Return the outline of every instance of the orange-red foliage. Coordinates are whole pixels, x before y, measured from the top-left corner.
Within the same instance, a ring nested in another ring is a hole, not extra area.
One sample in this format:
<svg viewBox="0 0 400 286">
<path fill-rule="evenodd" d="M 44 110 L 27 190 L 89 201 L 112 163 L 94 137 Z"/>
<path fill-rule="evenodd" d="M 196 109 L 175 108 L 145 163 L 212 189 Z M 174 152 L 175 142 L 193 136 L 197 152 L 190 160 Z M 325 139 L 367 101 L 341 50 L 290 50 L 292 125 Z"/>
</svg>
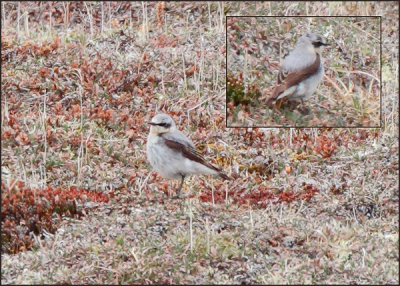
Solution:
<svg viewBox="0 0 400 286">
<path fill-rule="evenodd" d="M 305 184 L 300 192 L 285 191 L 278 193 L 273 192 L 265 188 L 261 187 L 246 193 L 246 189 L 241 189 L 236 192 L 232 190 L 228 191 L 228 197 L 233 199 L 233 203 L 238 204 L 250 205 L 254 207 L 264 208 L 270 203 L 276 204 L 284 202 L 289 203 L 295 200 L 302 200 L 309 201 L 319 190 L 310 184 Z M 225 202 L 226 196 L 226 192 L 222 190 L 214 190 L 214 203 L 221 203 Z M 212 192 L 203 193 L 200 197 L 200 200 L 204 202 L 212 202 Z"/>
<path fill-rule="evenodd" d="M 44 189 L 32 189 L 25 186 L 23 182 L 19 181 L 10 183 L 11 187 L 6 185 L 2 182 L 1 218 L 2 232 L 1 236 L 2 248 L 2 252 L 13 253 L 32 248 L 32 237 L 29 233 L 40 234 L 44 230 L 50 233 L 54 233 L 57 227 L 54 223 L 53 216 L 81 217 L 82 213 L 76 206 L 76 201 L 83 202 L 89 201 L 98 202 L 108 202 L 109 197 L 101 192 L 90 191 L 73 187 L 67 189 L 53 188 L 50 186 Z"/>
</svg>

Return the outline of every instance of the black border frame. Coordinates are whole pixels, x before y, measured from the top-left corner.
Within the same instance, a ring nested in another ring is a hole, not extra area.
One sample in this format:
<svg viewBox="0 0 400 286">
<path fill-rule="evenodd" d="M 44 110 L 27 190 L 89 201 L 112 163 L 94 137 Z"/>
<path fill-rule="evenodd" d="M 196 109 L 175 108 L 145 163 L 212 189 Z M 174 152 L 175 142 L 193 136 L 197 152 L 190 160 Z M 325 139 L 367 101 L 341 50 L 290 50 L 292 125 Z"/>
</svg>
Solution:
<svg viewBox="0 0 400 286">
<path fill-rule="evenodd" d="M 351 129 L 355 128 L 380 129 L 383 127 L 382 124 L 383 113 L 382 106 L 382 16 L 358 16 L 354 15 L 346 16 L 324 16 L 304 15 L 282 16 L 255 15 L 248 16 L 237 15 L 225 15 L 225 36 L 226 44 L 225 67 L 225 124 L 226 128 L 288 128 L 286 129 L 295 128 L 344 128 Z M 348 126 L 350 127 L 342 126 L 228 126 L 227 99 L 227 77 L 228 63 L 227 65 L 228 57 L 228 52 L 227 29 L 228 17 L 247 18 L 259 17 L 272 18 L 286 18 L 299 17 L 303 18 L 310 17 L 316 17 L 321 18 L 321 17 L 344 18 L 352 17 L 359 18 L 379 18 L 379 36 L 380 44 L 379 66 L 380 74 L 380 96 L 380 103 L 379 126 Z"/>
</svg>

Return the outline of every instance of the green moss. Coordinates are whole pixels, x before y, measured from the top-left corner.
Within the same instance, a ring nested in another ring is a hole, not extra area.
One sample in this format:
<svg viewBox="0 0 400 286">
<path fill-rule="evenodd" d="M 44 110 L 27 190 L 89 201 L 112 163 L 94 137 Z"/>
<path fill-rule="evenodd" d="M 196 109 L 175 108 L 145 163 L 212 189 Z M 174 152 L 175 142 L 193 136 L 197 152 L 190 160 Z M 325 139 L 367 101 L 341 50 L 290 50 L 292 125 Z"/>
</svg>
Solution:
<svg viewBox="0 0 400 286">
<path fill-rule="evenodd" d="M 246 91 L 244 86 L 242 77 L 239 74 L 239 78 L 233 77 L 230 72 L 228 72 L 227 81 L 227 102 L 233 102 L 234 105 L 238 105 L 240 104 L 258 106 L 259 104 L 259 100 L 261 93 L 257 85 L 249 84 Z"/>
</svg>

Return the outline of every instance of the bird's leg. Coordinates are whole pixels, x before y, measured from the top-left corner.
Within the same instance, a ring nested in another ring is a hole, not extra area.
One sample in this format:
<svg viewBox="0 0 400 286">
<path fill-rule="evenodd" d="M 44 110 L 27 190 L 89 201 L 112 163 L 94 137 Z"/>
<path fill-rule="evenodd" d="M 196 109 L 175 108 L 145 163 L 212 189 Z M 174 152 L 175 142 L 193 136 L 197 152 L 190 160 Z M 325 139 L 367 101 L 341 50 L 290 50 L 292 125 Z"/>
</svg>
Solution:
<svg viewBox="0 0 400 286">
<path fill-rule="evenodd" d="M 185 177 L 185 175 L 182 175 L 181 182 L 179 188 L 177 192 L 177 196 L 180 197 L 181 189 L 182 189 Z"/>
<path fill-rule="evenodd" d="M 304 100 L 303 97 L 300 98 L 301 102 L 301 107 L 300 112 L 304 114 L 309 113 L 310 111 L 310 109 L 304 104 Z"/>
<path fill-rule="evenodd" d="M 179 187 L 177 191 L 177 195 L 172 198 L 180 198 L 181 189 L 182 189 L 185 177 L 185 175 L 181 175 L 181 182 Z"/>
</svg>

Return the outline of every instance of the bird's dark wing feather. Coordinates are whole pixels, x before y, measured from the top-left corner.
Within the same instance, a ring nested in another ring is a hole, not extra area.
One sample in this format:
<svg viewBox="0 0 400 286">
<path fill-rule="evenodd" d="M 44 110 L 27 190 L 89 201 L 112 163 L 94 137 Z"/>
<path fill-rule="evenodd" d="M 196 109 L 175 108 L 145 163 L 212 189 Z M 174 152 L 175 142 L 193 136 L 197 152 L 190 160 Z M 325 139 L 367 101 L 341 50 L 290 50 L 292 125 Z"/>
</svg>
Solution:
<svg viewBox="0 0 400 286">
<path fill-rule="evenodd" d="M 166 138 L 161 135 L 161 137 L 163 137 L 165 144 L 170 148 L 178 152 L 182 153 L 182 155 L 190 160 L 197 162 L 209 168 L 218 172 L 219 176 L 223 178 L 224 179 L 229 179 L 229 177 L 222 173 L 222 171 L 218 168 L 207 162 L 204 158 L 201 153 L 194 148 L 188 145 L 185 145 L 179 142 L 169 139 Z"/>
</svg>

